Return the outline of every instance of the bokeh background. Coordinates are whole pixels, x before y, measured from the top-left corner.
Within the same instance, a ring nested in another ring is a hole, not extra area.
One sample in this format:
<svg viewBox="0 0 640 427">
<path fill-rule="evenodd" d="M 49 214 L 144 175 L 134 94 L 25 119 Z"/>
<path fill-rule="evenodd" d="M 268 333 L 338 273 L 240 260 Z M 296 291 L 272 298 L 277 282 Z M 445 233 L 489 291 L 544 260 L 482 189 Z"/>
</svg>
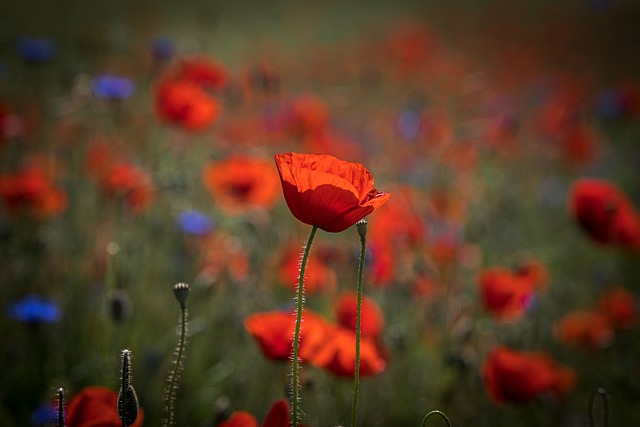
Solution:
<svg viewBox="0 0 640 427">
<path fill-rule="evenodd" d="M 168 1 L 25 1 L 0 3 L 0 350 L 0 424 L 4 426 L 50 425 L 55 389 L 64 387 L 70 398 L 88 385 L 118 388 L 120 350 L 133 351 L 133 377 L 147 425 L 160 425 L 162 392 L 173 356 L 179 308 L 170 289 L 177 281 L 191 284 L 189 342 L 176 405 L 177 426 L 214 426 L 237 410 L 248 410 L 261 420 L 273 400 L 287 396 L 288 363 L 267 358 L 243 322 L 254 313 L 292 310 L 298 257 L 310 227 L 295 220 L 284 202 L 272 155 L 286 151 L 326 153 L 367 166 L 380 190 L 394 194 L 389 204 L 370 215 L 365 294 L 379 309 L 383 325 L 374 340 L 385 369 L 362 379 L 359 418 L 361 426 L 416 426 L 430 409 L 445 410 L 455 426 L 586 426 L 588 397 L 600 386 L 608 391 L 612 425 L 640 425 L 640 346 L 636 316 L 640 274 L 640 178 L 640 73 L 638 55 L 640 8 L 632 1 L 599 0 L 547 1 L 324 1 Z M 355 290 L 359 240 L 354 228 L 338 234 L 319 232 L 312 250 L 306 306 L 335 323 L 339 297 Z M 308 426 L 344 425 L 349 417 L 352 383 L 326 367 L 303 365 L 302 405 Z M 576 182 L 586 178 L 600 178 L 620 190 L 585 190 L 603 194 L 589 220 L 579 219 L 572 201 Z M 501 347 L 544 356 L 534 367 L 508 358 L 494 378 L 488 374 L 492 351 Z M 597 232 L 610 229 L 618 212 L 624 212 L 624 236 Z"/>
</svg>

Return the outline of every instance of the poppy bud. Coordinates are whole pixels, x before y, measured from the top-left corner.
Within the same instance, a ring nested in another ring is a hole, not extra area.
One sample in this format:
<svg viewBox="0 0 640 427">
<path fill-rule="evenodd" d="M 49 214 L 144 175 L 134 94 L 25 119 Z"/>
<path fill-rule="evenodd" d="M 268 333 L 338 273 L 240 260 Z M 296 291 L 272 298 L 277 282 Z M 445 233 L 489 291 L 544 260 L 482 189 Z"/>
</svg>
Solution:
<svg viewBox="0 0 640 427">
<path fill-rule="evenodd" d="M 183 283 L 178 283 L 174 285 L 173 290 L 175 297 L 178 301 L 182 310 L 184 310 L 186 306 L 186 301 L 189 294 L 190 288 L 189 284 Z"/>
<path fill-rule="evenodd" d="M 365 238 L 367 233 L 367 221 L 363 219 L 360 219 L 356 224 L 357 231 L 359 235 L 361 238 Z"/>
</svg>

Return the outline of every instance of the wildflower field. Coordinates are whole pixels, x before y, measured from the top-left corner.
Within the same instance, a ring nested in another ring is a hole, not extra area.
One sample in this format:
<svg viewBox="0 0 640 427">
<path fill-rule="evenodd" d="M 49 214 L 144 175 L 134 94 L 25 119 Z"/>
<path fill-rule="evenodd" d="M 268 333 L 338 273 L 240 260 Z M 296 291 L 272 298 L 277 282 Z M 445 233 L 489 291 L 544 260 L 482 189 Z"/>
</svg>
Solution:
<svg viewBox="0 0 640 427">
<path fill-rule="evenodd" d="M 0 401 L 0 426 L 116 427 L 133 426 L 250 427 L 324 426 L 640 426 L 640 346 L 638 317 L 640 281 L 640 6 L 626 0 L 399 2 L 191 1 L 50 2 L 27 0 L 0 4 Z"/>
</svg>

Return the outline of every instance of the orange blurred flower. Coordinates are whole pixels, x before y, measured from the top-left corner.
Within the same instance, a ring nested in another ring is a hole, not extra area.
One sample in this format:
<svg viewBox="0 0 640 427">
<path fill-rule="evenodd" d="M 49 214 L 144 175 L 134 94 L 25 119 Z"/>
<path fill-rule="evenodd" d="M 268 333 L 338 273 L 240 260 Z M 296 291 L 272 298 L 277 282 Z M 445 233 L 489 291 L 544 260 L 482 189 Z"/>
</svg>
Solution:
<svg viewBox="0 0 640 427">
<path fill-rule="evenodd" d="M 617 244 L 629 249 L 640 250 L 640 216 L 625 194 L 614 185 L 606 180 L 598 179 L 583 178 L 575 182 L 570 192 L 569 201 L 569 210 L 571 214 L 585 232 L 596 241 L 605 244 Z"/>
<path fill-rule="evenodd" d="M 615 287 L 604 292 L 598 300 L 598 308 L 600 312 L 608 318 L 612 326 L 617 329 L 626 329 L 636 325 L 638 316 L 638 303 L 636 297 L 629 291 L 621 287 Z"/>
<path fill-rule="evenodd" d="M 198 85 L 192 81 L 182 80 L 162 80 L 155 86 L 155 103 L 156 111 L 160 119 L 169 123 L 178 125 L 189 131 L 194 132 L 206 130 L 212 124 L 216 121 L 221 111 L 221 107 L 219 102 L 210 96 Z"/>
<path fill-rule="evenodd" d="M 557 322 L 555 329 L 556 336 L 559 341 L 569 345 L 591 348 L 604 348 L 610 344 L 614 336 L 614 332 L 610 323 L 607 317 L 601 313 L 588 311 L 576 311 L 567 315 Z"/>
<path fill-rule="evenodd" d="M 269 161 L 263 159 L 243 156 L 236 156 L 221 162 L 208 164 L 204 169 L 203 174 L 204 183 L 216 202 L 224 210 L 231 212 L 244 211 L 251 208 L 257 208 L 270 209 L 276 201 L 278 196 L 278 178 Z"/>
<path fill-rule="evenodd" d="M 289 415 L 290 409 L 288 401 L 285 399 L 278 399 L 270 407 L 265 419 L 261 426 L 262 427 L 289 427 Z M 247 411 L 235 411 L 229 419 L 217 425 L 219 427 L 257 427 L 258 423 L 255 417 Z"/>
<path fill-rule="evenodd" d="M 292 353 L 295 324 L 293 312 L 272 312 L 256 313 L 246 318 L 244 324 L 246 330 L 254 337 L 265 357 L 275 360 L 288 360 Z M 303 322 L 301 328 L 299 354 L 302 359 L 306 361 L 306 355 L 310 354 L 317 345 L 325 340 L 327 322 L 320 316 L 308 310 L 303 313 Z"/>
<path fill-rule="evenodd" d="M 361 336 L 364 337 L 378 338 L 381 334 L 384 323 L 384 318 L 381 310 L 377 304 L 370 298 L 363 296 L 362 300 L 361 315 Z M 339 324 L 355 332 L 357 320 L 356 315 L 357 295 L 354 291 L 342 294 L 336 303 L 335 310 L 336 318 Z"/>
<path fill-rule="evenodd" d="M 303 223 L 316 226 L 328 232 L 341 232 L 386 203 L 392 194 L 380 192 L 374 188 L 374 179 L 362 164 L 344 161 L 326 154 L 307 154 L 285 153 L 276 155 L 275 158 L 286 202 L 293 215 Z"/>
<path fill-rule="evenodd" d="M 105 387 L 95 386 L 90 386 L 83 389 L 71 398 L 67 409 L 66 422 L 67 427 L 121 427 L 122 423 L 118 415 L 117 405 L 117 392 Z M 138 417 L 131 427 L 140 427 L 144 419 L 144 411 L 139 409 Z"/>
<path fill-rule="evenodd" d="M 505 347 L 498 347 L 489 354 L 482 367 L 482 374 L 485 386 L 491 398 L 498 403 L 525 403 L 544 393 L 552 393 L 559 397 L 567 393 L 575 386 L 576 380 L 575 373 L 570 369 L 559 365 L 544 352 L 523 352 Z"/>
<path fill-rule="evenodd" d="M 308 260 L 305 272 L 304 288 L 307 293 L 314 293 L 319 291 L 336 289 L 337 279 L 335 271 L 323 259 L 323 257 L 312 251 L 308 256 Z M 297 288 L 297 279 L 299 275 L 300 267 L 300 254 L 298 248 L 292 247 L 284 251 L 279 270 L 279 274 L 281 282 L 295 291 Z"/>
<path fill-rule="evenodd" d="M 324 102 L 315 96 L 310 94 L 303 94 L 294 99 L 291 103 L 288 116 L 289 128 L 292 133 L 304 136 L 310 136 L 324 129 L 328 121 L 328 110 Z"/>
<path fill-rule="evenodd" d="M 120 161 L 109 166 L 99 178 L 99 184 L 105 196 L 109 197 L 120 198 L 124 200 L 133 213 L 141 213 L 149 207 L 154 198 L 154 188 L 149 174 L 141 169 L 137 166 L 124 161 Z"/>
<path fill-rule="evenodd" d="M 482 271 L 477 280 L 480 289 L 480 295 L 483 305 L 492 315 L 501 320 L 515 320 L 522 316 L 529 306 L 534 295 L 534 287 L 532 281 L 514 274 L 507 270 L 500 268 L 493 268 Z"/>
<path fill-rule="evenodd" d="M 173 77 L 176 80 L 186 81 L 194 83 L 201 87 L 208 88 L 215 90 L 219 90 L 225 87 L 228 82 L 228 74 L 225 68 L 220 64 L 212 59 L 204 57 L 194 57 L 190 58 L 182 58 L 178 64 Z"/>
<path fill-rule="evenodd" d="M 35 165 L 30 165 L 15 173 L 0 175 L 0 196 L 9 214 L 16 215 L 22 212 L 37 218 L 43 219 L 59 215 L 64 211 L 67 205 L 67 195 L 63 190 L 55 186 L 50 177 L 45 173 L 44 169 Z"/>
</svg>

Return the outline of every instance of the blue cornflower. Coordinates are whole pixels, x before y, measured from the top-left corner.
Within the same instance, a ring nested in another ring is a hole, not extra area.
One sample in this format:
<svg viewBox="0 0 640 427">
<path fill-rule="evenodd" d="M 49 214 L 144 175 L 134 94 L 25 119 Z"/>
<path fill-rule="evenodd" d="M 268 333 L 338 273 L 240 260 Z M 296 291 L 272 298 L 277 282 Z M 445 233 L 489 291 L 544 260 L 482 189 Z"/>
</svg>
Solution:
<svg viewBox="0 0 640 427">
<path fill-rule="evenodd" d="M 214 222 L 209 217 L 202 213 L 194 210 L 189 210 L 180 214 L 177 223 L 184 233 L 202 236 L 208 234 L 214 229 Z"/>
<path fill-rule="evenodd" d="M 50 425 L 56 422 L 57 418 L 57 409 L 50 404 L 44 403 L 35 409 L 35 411 L 31 414 L 30 419 L 31 424 L 35 426 Z"/>
<path fill-rule="evenodd" d="M 416 139 L 420 131 L 421 125 L 421 121 L 420 112 L 410 108 L 401 112 L 397 120 L 397 128 L 398 132 L 402 138 L 408 141 L 412 141 Z"/>
<path fill-rule="evenodd" d="M 35 295 L 30 295 L 15 302 L 7 308 L 9 317 L 19 321 L 33 323 L 37 322 L 52 323 L 57 322 L 61 315 L 58 305 L 52 301 L 43 299 L 42 297 Z"/>
<path fill-rule="evenodd" d="M 27 62 L 38 63 L 44 63 L 51 60 L 55 56 L 56 50 L 56 45 L 51 39 L 24 37 L 20 37 L 16 42 L 16 50 L 19 56 Z"/>
<path fill-rule="evenodd" d="M 165 37 L 157 37 L 152 40 L 150 46 L 150 50 L 153 57 L 160 60 L 164 60 L 169 59 L 174 55 L 175 51 L 175 44 L 173 40 L 169 38 Z"/>
<path fill-rule="evenodd" d="M 120 100 L 128 98 L 134 92 L 134 82 L 129 78 L 105 74 L 95 78 L 93 81 L 93 90 L 95 95 L 100 98 L 105 99 Z"/>
</svg>

